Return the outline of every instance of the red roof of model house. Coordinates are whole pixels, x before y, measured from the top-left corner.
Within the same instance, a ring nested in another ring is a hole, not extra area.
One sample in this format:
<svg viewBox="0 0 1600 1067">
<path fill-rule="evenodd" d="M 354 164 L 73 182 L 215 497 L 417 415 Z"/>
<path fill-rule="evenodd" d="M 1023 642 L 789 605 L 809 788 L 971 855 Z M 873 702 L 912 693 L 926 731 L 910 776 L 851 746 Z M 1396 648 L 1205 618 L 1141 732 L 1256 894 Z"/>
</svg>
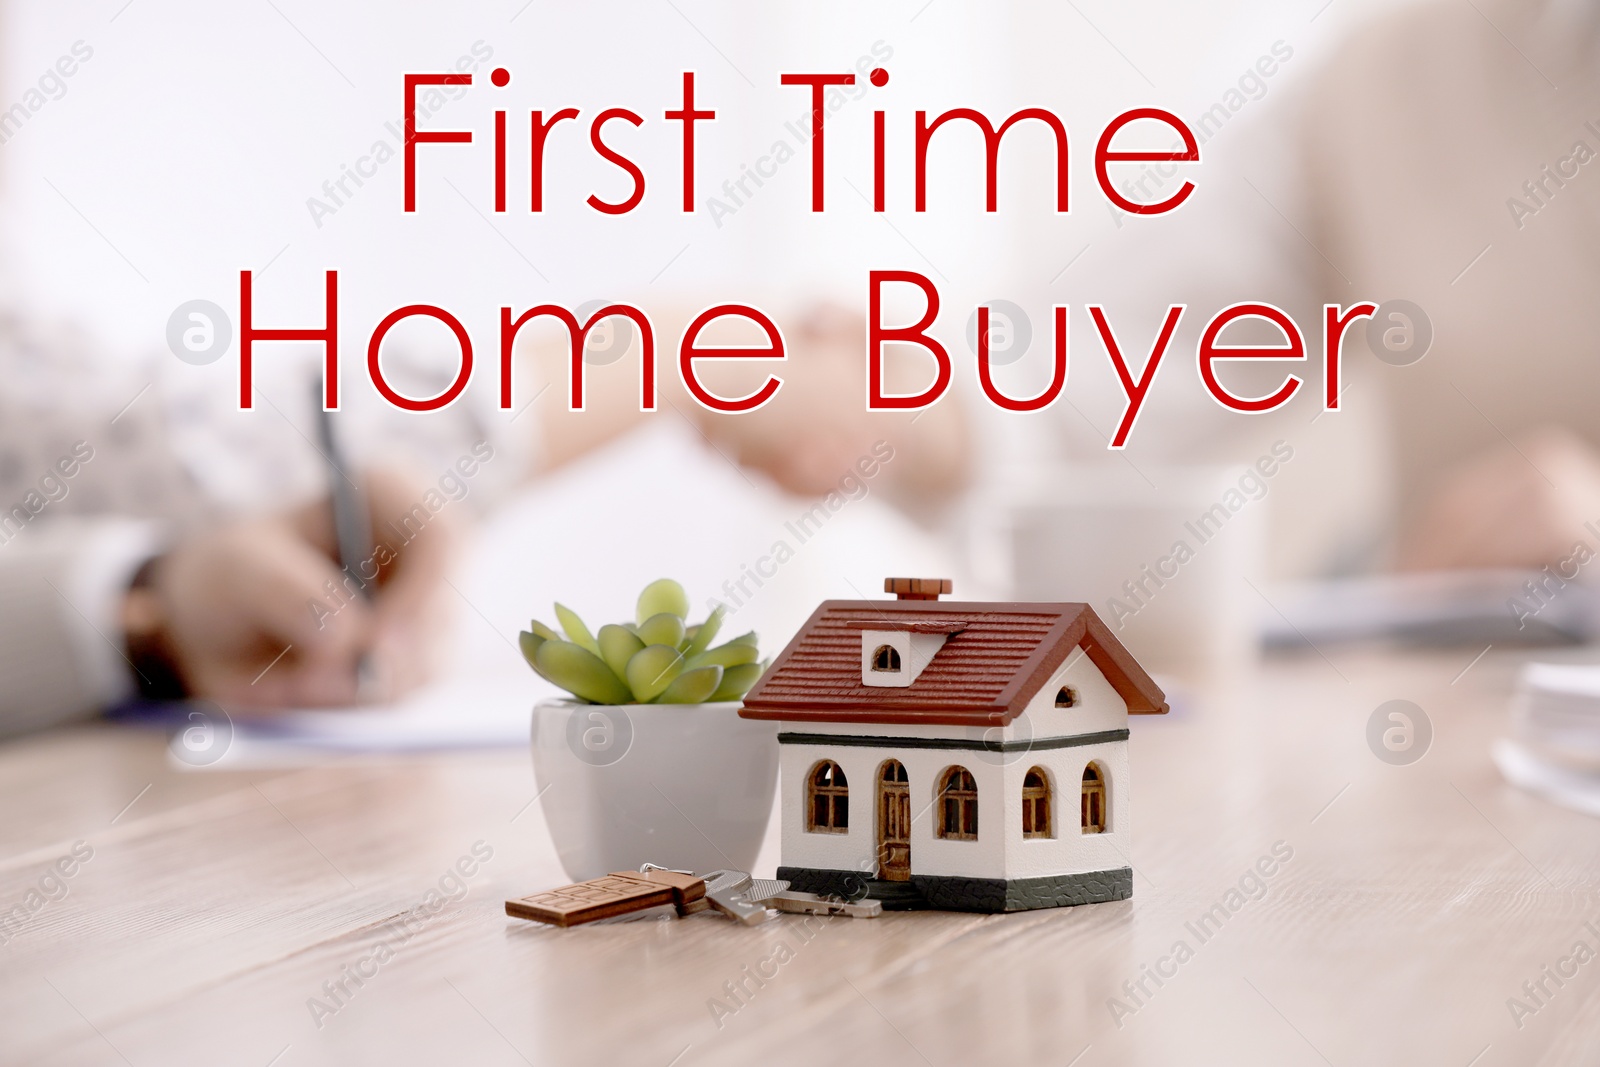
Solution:
<svg viewBox="0 0 1600 1067">
<path fill-rule="evenodd" d="M 749 718 L 799 721 L 972 726 L 998 726 L 1012 722 L 1077 647 L 1083 649 L 1134 714 L 1163 714 L 1169 709 L 1163 692 L 1086 603 L 969 603 L 903 599 L 891 601 L 824 601 L 746 697 L 740 714 Z M 877 687 L 862 684 L 861 631 L 907 631 L 950 635 L 909 687 Z"/>
</svg>

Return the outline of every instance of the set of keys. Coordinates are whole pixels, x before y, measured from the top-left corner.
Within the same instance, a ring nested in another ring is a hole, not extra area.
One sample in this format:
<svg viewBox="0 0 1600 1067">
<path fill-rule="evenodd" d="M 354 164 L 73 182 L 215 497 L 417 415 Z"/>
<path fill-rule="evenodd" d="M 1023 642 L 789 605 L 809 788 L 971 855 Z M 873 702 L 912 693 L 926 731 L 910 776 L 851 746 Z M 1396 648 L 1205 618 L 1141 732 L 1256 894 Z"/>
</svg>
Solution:
<svg viewBox="0 0 1600 1067">
<path fill-rule="evenodd" d="M 874 917 L 882 911 L 876 901 L 848 903 L 790 891 L 788 881 L 752 878 L 746 871 L 718 870 L 701 875 L 645 863 L 637 872 L 615 872 L 606 876 L 506 901 L 505 908 L 509 916 L 568 927 L 672 906 L 680 917 L 711 909 L 743 925 L 755 925 L 771 917 L 770 907 L 784 911 Z"/>
</svg>

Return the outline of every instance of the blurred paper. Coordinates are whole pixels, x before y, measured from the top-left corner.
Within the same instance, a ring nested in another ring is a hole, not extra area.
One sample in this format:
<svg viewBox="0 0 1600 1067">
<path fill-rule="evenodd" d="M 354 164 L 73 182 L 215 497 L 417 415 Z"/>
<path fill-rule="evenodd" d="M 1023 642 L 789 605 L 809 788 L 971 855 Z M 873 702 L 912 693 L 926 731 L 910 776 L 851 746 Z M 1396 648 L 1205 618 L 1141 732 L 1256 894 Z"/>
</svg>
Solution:
<svg viewBox="0 0 1600 1067">
<path fill-rule="evenodd" d="M 530 727 L 530 684 L 526 678 L 498 677 L 480 680 L 454 679 L 427 688 L 398 703 L 389 706 L 364 709 L 310 709 L 288 712 L 267 718 L 234 721 L 234 744 L 258 741 L 295 744 L 340 751 L 390 752 L 469 747 L 492 747 L 527 744 Z"/>
<path fill-rule="evenodd" d="M 1496 741 L 1491 753 L 1506 781 L 1565 807 L 1600 816 L 1600 665 L 1533 663 L 1523 667 L 1511 705 L 1513 738 Z"/>
<path fill-rule="evenodd" d="M 1495 764 L 1509 783 L 1545 798 L 1555 804 L 1590 815 L 1600 816 L 1600 774 L 1573 768 L 1549 761 L 1529 747 L 1508 739 L 1495 741 L 1491 751 Z"/>
<path fill-rule="evenodd" d="M 496 674 L 482 678 L 450 678 L 391 705 L 363 708 L 300 709 L 266 716 L 222 716 L 215 705 L 202 703 L 169 705 L 125 711 L 116 717 L 170 730 L 168 761 L 179 769 L 214 770 L 309 766 L 357 754 L 388 754 L 526 746 L 529 737 L 534 685 L 516 675 Z"/>
<path fill-rule="evenodd" d="M 1512 703 L 1513 734 L 1518 742 L 1533 749 L 1546 760 L 1582 770 L 1600 772 L 1600 665 L 1534 663 L 1523 667 Z"/>
</svg>

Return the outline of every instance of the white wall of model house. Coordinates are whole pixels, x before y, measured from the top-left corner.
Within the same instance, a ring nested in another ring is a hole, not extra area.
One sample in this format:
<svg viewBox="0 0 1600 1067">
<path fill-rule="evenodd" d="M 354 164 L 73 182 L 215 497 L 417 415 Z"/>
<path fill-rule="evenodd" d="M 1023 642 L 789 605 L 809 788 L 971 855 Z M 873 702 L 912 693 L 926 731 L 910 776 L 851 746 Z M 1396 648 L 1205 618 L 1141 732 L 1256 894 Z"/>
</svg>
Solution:
<svg viewBox="0 0 1600 1067">
<path fill-rule="evenodd" d="M 1101 871 L 1128 866 L 1129 774 L 1125 740 L 1058 748 L 1033 748 L 1018 752 L 829 744 L 791 743 L 780 746 L 782 861 L 785 866 L 875 872 L 877 859 L 877 783 L 882 763 L 897 758 L 907 769 L 912 817 L 910 859 L 912 873 L 1009 879 Z M 973 741 L 1037 741 L 1126 728 L 1127 704 L 1083 651 L 1077 648 L 1031 699 L 1024 714 L 1003 728 L 847 723 L 785 722 L 779 728 L 785 732 L 876 737 L 937 738 Z M 938 838 L 936 792 L 944 772 L 955 764 L 970 771 L 977 785 L 979 833 L 976 841 Z M 806 830 L 808 783 L 811 770 L 824 758 L 838 762 L 849 784 L 849 829 L 845 834 Z M 1041 766 L 1050 778 L 1052 838 L 1024 838 L 1022 834 L 1022 788 L 1027 770 Z M 1097 762 L 1106 783 L 1106 831 L 1087 835 L 1080 831 L 1081 780 L 1085 766 Z M 1063 685 L 1075 690 L 1076 702 L 1072 708 L 1055 708 L 1055 696 Z"/>
</svg>

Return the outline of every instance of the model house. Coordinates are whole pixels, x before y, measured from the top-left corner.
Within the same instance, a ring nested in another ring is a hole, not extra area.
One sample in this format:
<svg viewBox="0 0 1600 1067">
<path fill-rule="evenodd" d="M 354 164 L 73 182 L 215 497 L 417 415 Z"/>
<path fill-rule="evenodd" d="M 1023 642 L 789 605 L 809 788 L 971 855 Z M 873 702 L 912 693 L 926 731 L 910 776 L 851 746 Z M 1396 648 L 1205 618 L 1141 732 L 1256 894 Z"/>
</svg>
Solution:
<svg viewBox="0 0 1600 1067">
<path fill-rule="evenodd" d="M 777 876 L 806 892 L 860 896 L 862 885 L 887 907 L 1006 911 L 1116 900 L 1130 896 L 1128 715 L 1166 713 L 1165 696 L 1089 606 L 1079 603 L 966 603 L 941 601 L 951 582 L 939 579 L 889 579 L 884 585 L 897 601 L 824 601 L 745 698 L 742 716 L 779 721 L 783 861 Z"/>
</svg>

